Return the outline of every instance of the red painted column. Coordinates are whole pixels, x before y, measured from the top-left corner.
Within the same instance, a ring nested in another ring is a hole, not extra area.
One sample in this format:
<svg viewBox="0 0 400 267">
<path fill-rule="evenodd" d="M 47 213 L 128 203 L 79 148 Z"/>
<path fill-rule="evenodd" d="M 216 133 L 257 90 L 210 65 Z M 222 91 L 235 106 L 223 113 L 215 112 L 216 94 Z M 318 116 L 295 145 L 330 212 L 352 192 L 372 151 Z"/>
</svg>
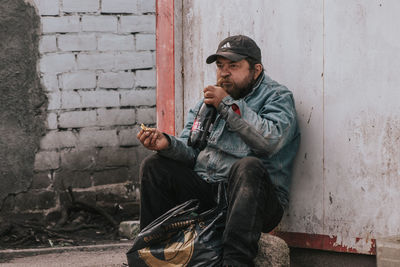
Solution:
<svg viewBox="0 0 400 267">
<path fill-rule="evenodd" d="M 157 79 L 157 98 L 156 102 L 157 108 L 157 128 L 166 133 L 173 135 L 175 134 L 175 83 L 174 74 L 175 70 L 174 57 L 174 0 L 156 0 L 156 57 Z"/>
</svg>

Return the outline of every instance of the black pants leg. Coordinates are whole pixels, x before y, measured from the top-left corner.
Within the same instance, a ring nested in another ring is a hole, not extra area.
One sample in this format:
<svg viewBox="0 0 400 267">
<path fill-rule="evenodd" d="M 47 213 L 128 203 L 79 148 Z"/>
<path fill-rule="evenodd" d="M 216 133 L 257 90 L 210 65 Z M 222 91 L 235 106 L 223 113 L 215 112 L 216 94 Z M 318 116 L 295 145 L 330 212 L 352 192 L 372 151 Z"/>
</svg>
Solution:
<svg viewBox="0 0 400 267">
<path fill-rule="evenodd" d="M 234 164 L 231 170 L 228 183 L 228 209 L 227 213 L 226 226 L 223 237 L 224 252 L 223 255 L 223 265 L 232 266 L 254 266 L 253 260 L 257 254 L 258 250 L 258 242 L 261 232 L 270 231 L 278 224 L 281 219 L 283 214 L 283 210 L 279 202 L 270 179 L 268 173 L 260 160 L 254 157 L 248 157 L 240 160 Z"/>
<path fill-rule="evenodd" d="M 156 155 L 148 156 L 142 163 L 140 173 L 141 187 L 140 228 L 142 229 L 158 217 L 179 204 L 191 199 L 199 199 L 200 203 L 200 210 L 206 210 L 215 206 L 215 198 L 217 187 L 204 181 L 190 168 L 180 162 Z"/>
<path fill-rule="evenodd" d="M 274 192 L 274 187 L 270 180 L 267 172 L 259 158 L 249 157 L 240 160 L 234 164 L 229 175 L 228 188 L 228 207 L 225 231 L 223 237 L 224 250 L 223 255 L 224 265 L 235 266 L 253 266 L 253 260 L 258 250 L 258 242 L 261 231 L 267 232 L 273 229 L 280 221 L 283 211 Z M 140 172 L 141 186 L 141 192 L 140 225 L 142 229 L 168 210 L 190 199 L 200 199 L 200 210 L 206 210 L 216 206 L 215 199 L 217 192 L 217 185 L 207 183 L 196 174 L 192 169 L 181 163 L 154 154 L 143 161 Z"/>
</svg>

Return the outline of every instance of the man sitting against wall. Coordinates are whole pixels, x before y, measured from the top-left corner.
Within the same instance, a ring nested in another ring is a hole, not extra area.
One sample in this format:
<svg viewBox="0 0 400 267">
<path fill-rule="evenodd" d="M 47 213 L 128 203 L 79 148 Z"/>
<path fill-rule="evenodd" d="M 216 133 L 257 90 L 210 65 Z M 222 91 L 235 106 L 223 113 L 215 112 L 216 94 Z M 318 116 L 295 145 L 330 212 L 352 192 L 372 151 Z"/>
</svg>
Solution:
<svg viewBox="0 0 400 267">
<path fill-rule="evenodd" d="M 269 232 L 280 222 L 284 210 L 288 203 L 289 186 L 293 161 L 298 148 L 300 139 L 293 96 L 287 88 L 273 80 L 265 74 L 261 59 L 261 51 L 257 44 L 247 36 L 239 35 L 226 38 L 219 45 L 216 53 L 209 56 L 206 61 L 208 64 L 216 62 L 216 79 L 222 81 L 217 85 L 210 85 L 203 89 L 204 98 L 189 112 L 184 130 L 179 138 L 165 134 L 156 129 L 142 130 L 136 136 L 145 147 L 159 152 L 143 160 L 140 173 L 141 185 L 141 206 L 140 224 L 141 230 L 155 219 L 170 209 L 190 199 L 199 199 L 201 207 L 205 209 L 215 206 L 216 182 L 228 181 L 228 206 L 225 229 L 223 236 L 223 266 L 254 266 L 253 261 L 258 251 L 258 242 L 261 232 Z M 217 108 L 217 116 L 206 147 L 200 151 L 187 145 L 188 140 L 195 116 L 203 102 Z"/>
</svg>

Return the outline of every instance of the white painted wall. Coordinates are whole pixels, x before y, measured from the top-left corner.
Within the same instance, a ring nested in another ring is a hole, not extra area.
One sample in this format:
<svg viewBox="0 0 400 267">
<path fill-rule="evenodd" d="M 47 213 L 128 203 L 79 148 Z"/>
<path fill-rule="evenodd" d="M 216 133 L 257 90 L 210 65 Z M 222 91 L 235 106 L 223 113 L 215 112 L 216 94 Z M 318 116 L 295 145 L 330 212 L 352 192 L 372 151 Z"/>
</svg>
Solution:
<svg viewBox="0 0 400 267">
<path fill-rule="evenodd" d="M 282 231 L 338 236 L 337 243 L 367 253 L 371 245 L 370 239 L 400 234 L 400 213 L 398 206 L 400 199 L 400 74 L 400 38 L 398 33 L 400 2 L 396 0 L 376 1 L 348 0 L 313 0 L 305 1 L 289 0 L 285 1 L 273 0 L 183 0 L 182 22 L 184 75 L 183 84 L 184 110 L 185 114 L 202 95 L 202 89 L 206 84 L 215 84 L 215 66 L 205 64 L 206 57 L 215 51 L 219 42 L 228 35 L 245 34 L 256 40 L 262 50 L 264 66 L 271 77 L 291 89 L 294 93 L 302 134 L 302 143 L 296 162 L 292 186 L 290 207 L 280 227 Z M 355 238 L 362 238 L 363 242 L 355 243 Z"/>
</svg>

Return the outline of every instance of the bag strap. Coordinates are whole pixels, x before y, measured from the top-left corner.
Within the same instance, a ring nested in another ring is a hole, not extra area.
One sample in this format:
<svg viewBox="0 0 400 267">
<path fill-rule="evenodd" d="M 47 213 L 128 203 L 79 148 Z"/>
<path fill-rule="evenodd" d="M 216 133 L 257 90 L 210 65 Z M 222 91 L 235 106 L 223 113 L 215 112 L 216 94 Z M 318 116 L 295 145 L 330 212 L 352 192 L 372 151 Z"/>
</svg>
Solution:
<svg viewBox="0 0 400 267">
<path fill-rule="evenodd" d="M 154 228 L 154 227 L 163 225 L 163 223 L 169 220 L 174 217 L 180 216 L 184 216 L 193 212 L 197 210 L 199 206 L 199 202 L 197 199 L 193 199 L 185 202 L 179 205 L 168 211 L 162 215 L 152 222 L 141 231 L 143 233 L 150 229 Z"/>
<path fill-rule="evenodd" d="M 227 183 L 222 181 L 218 183 L 218 188 L 217 201 L 217 205 L 219 208 L 223 208 L 227 207 L 228 202 L 227 189 Z"/>
</svg>

